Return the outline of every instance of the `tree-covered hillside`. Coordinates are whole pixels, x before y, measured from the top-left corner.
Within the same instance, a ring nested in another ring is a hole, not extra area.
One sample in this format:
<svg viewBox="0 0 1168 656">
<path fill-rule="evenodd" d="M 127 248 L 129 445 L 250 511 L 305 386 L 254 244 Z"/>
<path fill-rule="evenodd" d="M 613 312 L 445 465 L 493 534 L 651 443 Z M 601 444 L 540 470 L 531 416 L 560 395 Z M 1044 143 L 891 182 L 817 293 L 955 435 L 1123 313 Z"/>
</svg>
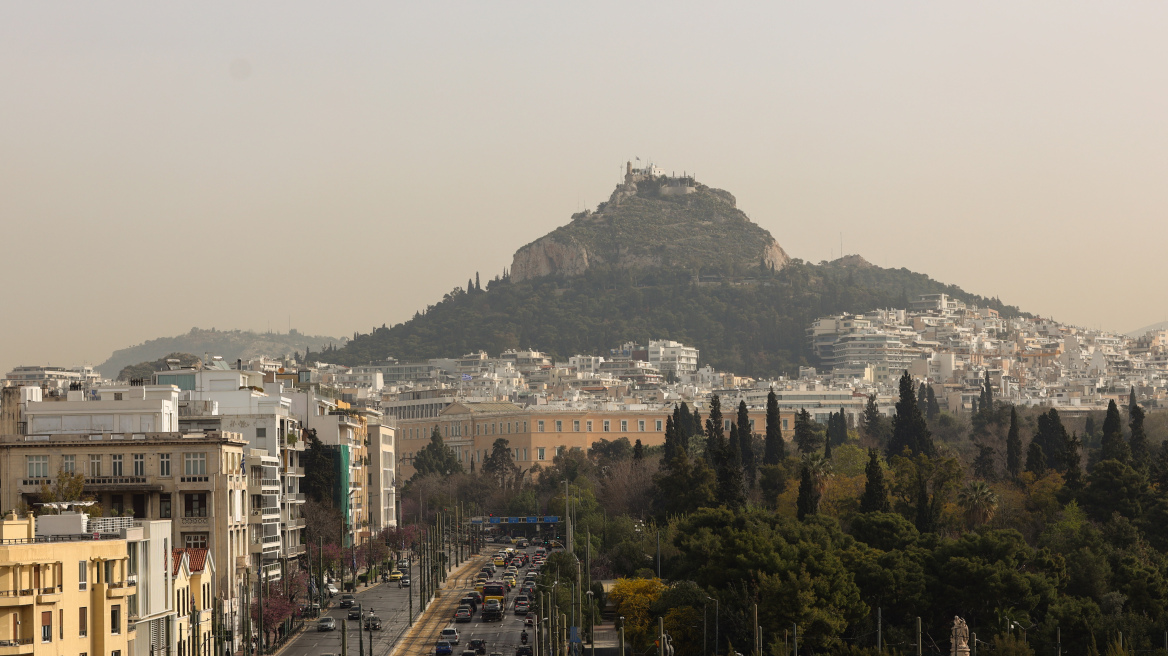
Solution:
<svg viewBox="0 0 1168 656">
<path fill-rule="evenodd" d="M 674 269 L 629 269 L 595 268 L 575 277 L 547 276 L 519 283 L 497 278 L 481 289 L 472 283 L 469 290 L 457 288 L 407 322 L 358 335 L 329 359 L 344 364 L 363 364 L 392 356 L 400 360 L 456 356 L 481 349 L 494 354 L 510 348 L 534 348 L 564 358 L 574 354 L 600 354 L 628 340 L 673 339 L 701 349 L 701 364 L 756 377 L 790 373 L 811 361 L 804 332 L 812 320 L 828 314 L 904 306 L 918 294 L 944 292 L 972 304 L 994 308 L 1007 315 L 1019 315 L 1019 310 L 906 270 L 875 267 L 855 256 L 816 266 L 796 260 L 777 272 L 761 271 L 752 278 L 695 281 L 691 272 Z"/>
</svg>

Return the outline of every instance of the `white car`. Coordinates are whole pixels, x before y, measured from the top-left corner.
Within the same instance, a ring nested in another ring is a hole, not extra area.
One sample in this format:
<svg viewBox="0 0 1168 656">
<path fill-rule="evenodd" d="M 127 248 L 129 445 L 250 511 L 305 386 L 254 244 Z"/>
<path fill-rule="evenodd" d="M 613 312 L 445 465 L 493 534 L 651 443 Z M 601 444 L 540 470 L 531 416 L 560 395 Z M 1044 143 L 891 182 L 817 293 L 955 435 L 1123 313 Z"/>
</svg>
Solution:
<svg viewBox="0 0 1168 656">
<path fill-rule="evenodd" d="M 330 595 L 330 597 L 337 595 L 339 591 L 333 583 L 328 583 L 325 587 L 326 592 Z"/>
<path fill-rule="evenodd" d="M 457 628 L 449 627 L 442 630 L 439 637 L 439 640 L 447 641 L 454 645 L 460 644 L 460 638 Z"/>
</svg>

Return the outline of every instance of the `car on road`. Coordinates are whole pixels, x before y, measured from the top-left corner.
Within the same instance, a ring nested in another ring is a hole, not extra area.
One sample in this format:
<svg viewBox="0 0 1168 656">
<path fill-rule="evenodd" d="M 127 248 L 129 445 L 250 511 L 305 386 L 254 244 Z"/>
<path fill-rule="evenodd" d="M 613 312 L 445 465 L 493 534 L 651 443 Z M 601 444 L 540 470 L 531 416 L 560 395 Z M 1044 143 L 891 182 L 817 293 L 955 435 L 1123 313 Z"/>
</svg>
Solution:
<svg viewBox="0 0 1168 656">
<path fill-rule="evenodd" d="M 450 656 L 453 652 L 453 647 L 450 642 L 444 640 L 440 640 L 436 642 L 435 652 L 435 656 Z"/>
<path fill-rule="evenodd" d="M 466 650 L 462 652 L 461 656 L 477 656 L 477 653 L 473 650 Z"/>
<path fill-rule="evenodd" d="M 531 646 L 519 646 L 515 652 L 515 656 L 533 656 L 533 650 Z"/>
<path fill-rule="evenodd" d="M 397 581 L 403 579 L 403 574 L 400 570 L 396 570 L 396 569 L 391 572 L 389 577 L 391 581 Z"/>
<path fill-rule="evenodd" d="M 328 593 L 330 597 L 335 597 L 339 592 L 339 591 L 334 584 L 330 583 L 325 586 L 325 591 Z"/>
<path fill-rule="evenodd" d="M 448 641 L 452 644 L 457 646 L 460 642 L 460 637 L 457 629 L 453 627 L 447 627 L 442 630 L 438 639 Z"/>
<path fill-rule="evenodd" d="M 530 611 L 530 601 L 525 597 L 518 597 L 514 604 L 514 613 L 517 615 L 524 615 Z"/>
<path fill-rule="evenodd" d="M 343 608 L 347 608 L 353 606 L 354 602 L 354 595 L 350 593 L 346 593 L 341 596 L 339 607 Z"/>
<path fill-rule="evenodd" d="M 399 584 L 403 587 L 411 587 L 411 580 L 409 576 L 403 576 Z"/>
<path fill-rule="evenodd" d="M 486 655 L 486 640 L 482 639 L 472 639 L 468 642 L 468 646 L 473 650 L 475 654 L 482 655 Z"/>
<path fill-rule="evenodd" d="M 475 601 L 476 608 L 483 603 L 483 597 L 480 591 L 472 591 L 467 593 L 467 596 L 473 597 Z"/>
<path fill-rule="evenodd" d="M 482 621 L 486 622 L 495 621 L 501 621 L 503 618 L 503 610 L 502 603 L 497 599 L 488 599 L 483 608 L 482 617 Z"/>
<path fill-rule="evenodd" d="M 317 621 L 317 630 L 322 632 L 325 631 L 332 631 L 336 630 L 336 622 L 334 618 L 326 616 Z"/>
<path fill-rule="evenodd" d="M 364 630 L 381 630 L 382 624 L 380 618 L 375 615 L 369 614 L 364 621 Z"/>
<path fill-rule="evenodd" d="M 466 623 L 471 622 L 473 618 L 473 614 L 469 606 L 460 606 L 454 616 L 454 621 L 457 623 Z"/>
<path fill-rule="evenodd" d="M 408 569 L 410 565 L 410 561 L 404 558 L 397 561 L 397 568 L 404 570 Z"/>
<path fill-rule="evenodd" d="M 477 611 L 478 601 L 477 596 L 472 594 L 464 595 L 460 600 L 460 605 L 466 605 L 470 607 L 473 613 Z"/>
<path fill-rule="evenodd" d="M 536 587 L 536 584 L 533 582 L 527 582 L 522 585 L 520 589 L 521 593 L 529 595 L 534 595 Z"/>
<path fill-rule="evenodd" d="M 347 619 L 354 620 L 361 620 L 362 610 L 361 605 L 356 604 L 351 606 L 350 607 L 347 615 Z"/>
</svg>

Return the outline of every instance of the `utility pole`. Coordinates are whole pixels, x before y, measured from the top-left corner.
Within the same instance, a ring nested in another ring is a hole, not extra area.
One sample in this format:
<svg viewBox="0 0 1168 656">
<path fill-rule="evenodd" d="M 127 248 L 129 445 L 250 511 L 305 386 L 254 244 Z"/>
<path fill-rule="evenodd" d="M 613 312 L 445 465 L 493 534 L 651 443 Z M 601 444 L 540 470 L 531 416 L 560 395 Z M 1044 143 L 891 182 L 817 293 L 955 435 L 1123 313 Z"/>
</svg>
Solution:
<svg viewBox="0 0 1168 656">
<path fill-rule="evenodd" d="M 347 620 L 342 618 L 341 623 L 341 656 L 347 656 Z"/>
<path fill-rule="evenodd" d="M 412 627 L 413 609 L 413 599 L 414 591 L 410 590 L 407 595 L 408 601 L 408 626 Z M 413 554 L 411 553 L 407 560 L 408 564 L 406 574 L 412 577 L 413 559 Z"/>
<path fill-rule="evenodd" d="M 259 577 L 258 591 L 259 611 L 257 614 L 258 624 L 258 636 L 259 652 L 261 655 L 265 653 L 265 642 L 263 614 L 264 602 L 264 568 L 262 563 L 258 571 Z"/>
<path fill-rule="evenodd" d="M 882 607 L 878 607 L 877 624 L 877 651 L 882 653 Z"/>
<path fill-rule="evenodd" d="M 919 616 L 916 619 L 916 650 L 917 656 L 921 656 L 922 654 L 921 633 L 922 635 L 921 624 L 921 620 Z"/>
<path fill-rule="evenodd" d="M 761 651 L 761 642 L 759 638 L 758 608 L 758 603 L 753 603 L 753 628 L 755 647 L 754 652 L 755 656 L 762 656 Z"/>
<path fill-rule="evenodd" d="M 658 648 L 658 656 L 666 656 L 665 649 L 665 644 L 663 624 L 663 617 L 658 617 L 658 624 L 657 636 Z"/>
</svg>

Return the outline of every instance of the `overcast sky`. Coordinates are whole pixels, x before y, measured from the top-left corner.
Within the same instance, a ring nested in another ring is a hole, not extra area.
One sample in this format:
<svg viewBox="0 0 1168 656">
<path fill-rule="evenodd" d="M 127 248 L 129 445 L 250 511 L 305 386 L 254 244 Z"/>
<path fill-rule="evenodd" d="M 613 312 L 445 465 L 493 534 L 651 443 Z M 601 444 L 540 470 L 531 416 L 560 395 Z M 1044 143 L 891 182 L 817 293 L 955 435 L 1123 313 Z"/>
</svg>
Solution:
<svg viewBox="0 0 1168 656">
<path fill-rule="evenodd" d="M 100 363 L 115 349 L 199 327 L 288 330 L 340 336 L 405 319 L 478 271 L 487 279 L 502 271 L 518 248 L 608 197 L 625 160 L 638 156 L 732 192 L 752 219 L 769 230 L 792 256 L 819 262 L 844 250 L 886 267 L 905 267 L 1062 321 L 1126 331 L 1168 318 L 1164 279 L 1168 220 L 1168 4 L 1038 2 L 821 2 L 775 3 L 486 2 L 0 3 L 0 263 L 7 278 L 0 334 L 0 374 L 15 365 Z"/>
</svg>

